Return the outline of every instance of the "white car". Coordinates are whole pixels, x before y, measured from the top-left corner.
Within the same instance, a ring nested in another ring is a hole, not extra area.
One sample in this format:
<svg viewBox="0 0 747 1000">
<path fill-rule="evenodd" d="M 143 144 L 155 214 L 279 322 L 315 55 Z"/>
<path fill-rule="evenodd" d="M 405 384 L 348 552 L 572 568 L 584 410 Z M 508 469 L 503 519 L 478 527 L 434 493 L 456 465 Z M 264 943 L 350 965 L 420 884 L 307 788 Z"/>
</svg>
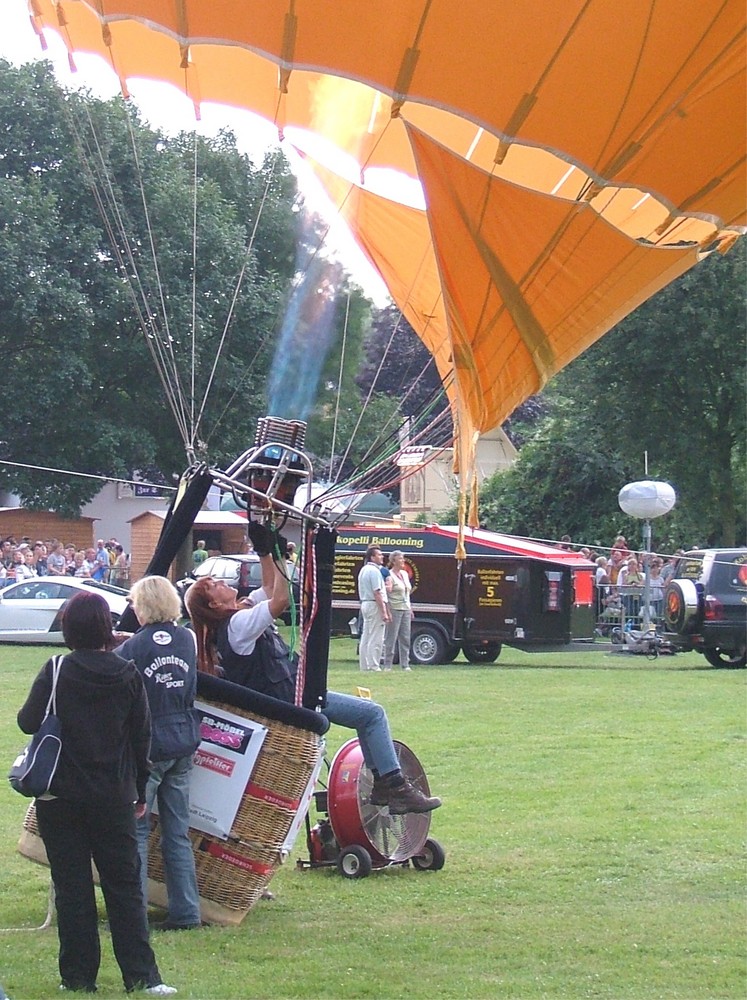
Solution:
<svg viewBox="0 0 747 1000">
<path fill-rule="evenodd" d="M 36 578 L 9 585 L 0 591 L 0 642 L 43 644 L 64 644 L 61 628 L 60 611 L 66 601 L 81 590 L 97 592 L 106 600 L 111 610 L 113 626 L 117 625 L 127 606 L 128 592 L 120 588 L 100 583 L 91 579 L 68 577 L 50 577 Z"/>
</svg>

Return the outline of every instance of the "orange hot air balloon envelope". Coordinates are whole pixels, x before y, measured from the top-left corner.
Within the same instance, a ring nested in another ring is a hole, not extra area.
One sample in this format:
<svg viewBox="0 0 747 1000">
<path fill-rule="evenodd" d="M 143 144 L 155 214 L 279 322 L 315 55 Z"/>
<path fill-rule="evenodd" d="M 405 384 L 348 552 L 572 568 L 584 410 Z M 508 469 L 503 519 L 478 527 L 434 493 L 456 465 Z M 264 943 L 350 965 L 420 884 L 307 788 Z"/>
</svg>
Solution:
<svg viewBox="0 0 747 1000">
<path fill-rule="evenodd" d="M 637 306 L 712 250 L 727 250 L 747 225 L 745 5 L 742 0 L 655 0 L 622 6 L 615 0 L 512 0 L 511 4 L 445 0 L 274 0 L 30 0 L 32 23 L 41 37 L 48 28 L 60 33 L 71 51 L 99 52 L 111 63 L 123 84 L 134 75 L 172 82 L 198 105 L 209 100 L 249 109 L 285 128 L 293 126 L 318 134 L 358 162 L 361 182 L 354 187 L 321 162 L 312 165 L 398 304 L 433 354 L 451 395 L 464 489 L 470 491 L 475 438 L 503 421 L 518 404 Z M 410 208 L 368 190 L 365 180 L 381 168 L 395 170 L 421 181 L 426 209 Z"/>
</svg>

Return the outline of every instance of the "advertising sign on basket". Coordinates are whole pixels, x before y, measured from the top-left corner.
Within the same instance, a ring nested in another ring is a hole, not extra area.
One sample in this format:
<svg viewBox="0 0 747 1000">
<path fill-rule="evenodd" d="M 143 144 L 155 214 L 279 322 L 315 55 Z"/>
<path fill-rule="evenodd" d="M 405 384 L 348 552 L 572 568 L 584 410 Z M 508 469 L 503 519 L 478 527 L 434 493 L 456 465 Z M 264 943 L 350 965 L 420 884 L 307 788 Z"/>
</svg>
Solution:
<svg viewBox="0 0 747 1000">
<path fill-rule="evenodd" d="M 200 725 L 202 740 L 195 753 L 190 782 L 190 827 L 226 840 L 230 832 L 268 729 L 256 721 L 195 701 L 195 707 L 201 714 Z"/>
</svg>

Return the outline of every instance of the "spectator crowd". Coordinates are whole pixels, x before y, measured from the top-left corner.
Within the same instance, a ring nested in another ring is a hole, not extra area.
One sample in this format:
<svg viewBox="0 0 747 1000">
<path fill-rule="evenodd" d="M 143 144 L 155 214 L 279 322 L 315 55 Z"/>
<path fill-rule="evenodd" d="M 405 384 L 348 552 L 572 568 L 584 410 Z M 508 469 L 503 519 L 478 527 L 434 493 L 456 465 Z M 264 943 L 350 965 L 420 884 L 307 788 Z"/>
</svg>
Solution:
<svg viewBox="0 0 747 1000">
<path fill-rule="evenodd" d="M 0 544 L 0 588 L 37 577 L 56 576 L 68 576 L 89 578 L 128 589 L 130 581 L 130 561 L 122 546 L 115 537 L 108 540 L 99 539 L 95 547 L 80 549 L 72 543 L 65 544 L 55 538 L 34 541 L 26 535 L 19 542 L 15 536 L 7 536 Z"/>
<path fill-rule="evenodd" d="M 580 548 L 578 553 L 596 563 L 595 579 L 597 602 L 597 618 L 601 628 L 626 620 L 636 619 L 642 616 L 642 601 L 647 566 L 649 571 L 649 616 L 652 621 L 661 617 L 666 586 L 673 574 L 677 563 L 683 553 L 682 548 L 667 557 L 654 552 L 632 551 L 623 535 L 617 535 L 608 555 L 599 554 L 586 547 Z M 559 546 L 568 549 L 574 548 L 567 535 Z"/>
</svg>

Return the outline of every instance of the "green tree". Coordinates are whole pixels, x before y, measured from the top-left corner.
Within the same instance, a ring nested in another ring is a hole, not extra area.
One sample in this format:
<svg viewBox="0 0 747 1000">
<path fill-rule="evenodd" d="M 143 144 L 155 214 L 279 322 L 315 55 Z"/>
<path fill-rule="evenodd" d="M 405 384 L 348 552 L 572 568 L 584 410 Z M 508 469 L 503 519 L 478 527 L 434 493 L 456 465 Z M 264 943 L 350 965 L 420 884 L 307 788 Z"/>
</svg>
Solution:
<svg viewBox="0 0 747 1000">
<path fill-rule="evenodd" d="M 218 466 L 245 449 L 255 418 L 265 410 L 262 388 L 295 266 L 296 186 L 283 157 L 273 153 L 258 167 L 238 151 L 234 137 L 225 132 L 214 142 L 183 135 L 172 140 L 142 125 L 136 112 L 121 101 L 102 102 L 60 90 L 48 66 L 37 64 L 15 69 L 0 61 L 0 111 L 5 127 L 0 138 L 0 344 L 8 380 L 15 388 L 3 424 L 0 459 L 104 475 L 127 476 L 135 469 L 156 468 L 167 479 L 183 470 L 186 460 L 184 439 L 205 402 L 194 451 Z M 59 478 L 5 466 L 3 483 L 30 504 L 72 512 L 95 494 L 99 484 L 85 479 Z M 182 402 L 184 431 L 170 418 L 166 394 L 149 349 L 161 352 L 168 375 L 162 377 Z M 248 248 L 260 204 L 264 206 L 250 254 Z M 196 267 L 193 262 L 193 216 L 196 202 Z"/>
<path fill-rule="evenodd" d="M 395 304 L 374 311 L 364 346 L 364 356 L 356 381 L 365 395 L 371 390 L 398 399 L 402 416 L 414 416 L 435 403 L 438 410 L 448 410 L 448 404 L 437 368 L 430 353 Z"/>
</svg>

